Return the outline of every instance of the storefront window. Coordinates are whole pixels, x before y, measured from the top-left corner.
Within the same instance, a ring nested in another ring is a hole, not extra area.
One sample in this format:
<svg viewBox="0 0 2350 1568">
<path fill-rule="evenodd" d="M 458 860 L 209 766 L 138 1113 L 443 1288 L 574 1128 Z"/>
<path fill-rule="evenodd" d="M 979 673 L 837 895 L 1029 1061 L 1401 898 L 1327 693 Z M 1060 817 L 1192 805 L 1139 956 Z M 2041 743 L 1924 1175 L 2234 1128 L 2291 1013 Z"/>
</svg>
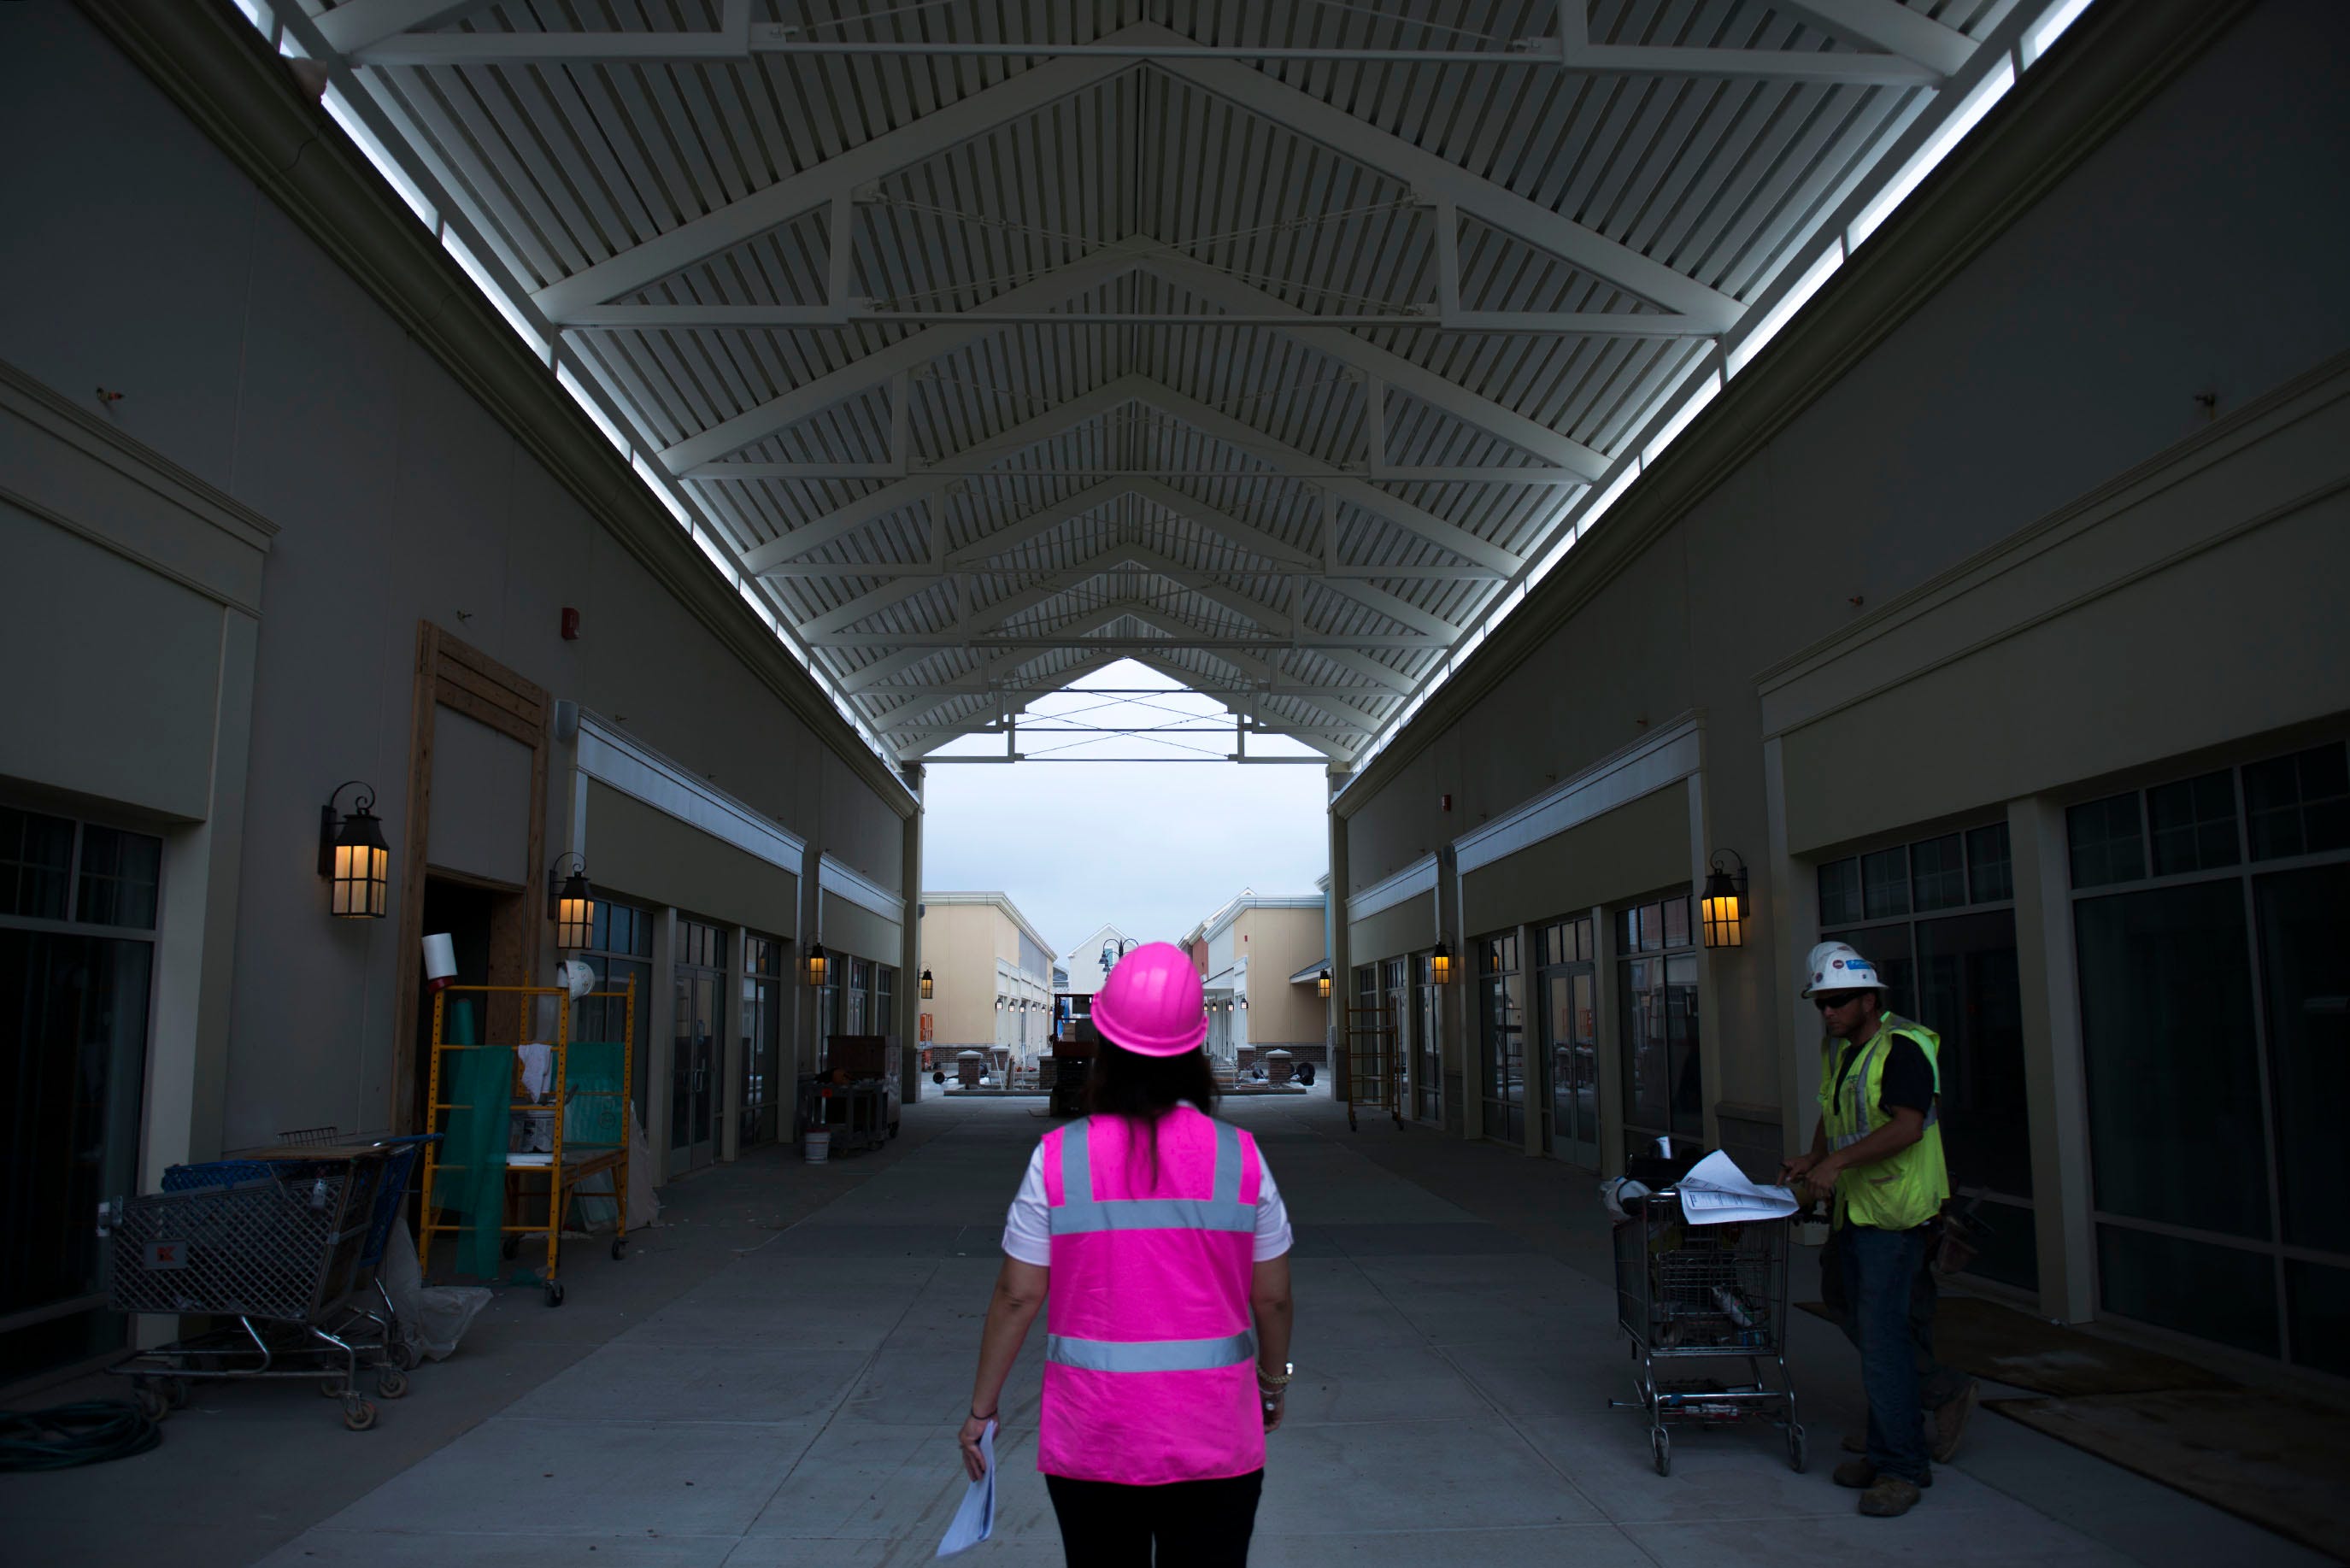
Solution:
<svg viewBox="0 0 2350 1568">
<path fill-rule="evenodd" d="M 2029 1288 L 2038 1278 L 2009 830 L 1998 822 L 1824 865 L 1818 873 L 1824 940 L 1847 941 L 1875 963 L 1885 981 L 1886 1006 L 1934 1030 L 1939 1038 L 1941 1133 L 1954 1193 L 1975 1203 L 1988 1238 L 1973 1269 L 1986 1277 Z M 1872 860 L 1908 882 L 1908 909 L 1928 918 L 1838 923 L 1828 917 L 1851 910 L 1841 893 L 1863 864 Z"/>
<path fill-rule="evenodd" d="M 1524 1016 L 1524 982 L 1519 934 L 1510 931 L 1474 941 L 1481 1028 L 1481 1054 L 1485 1137 L 1519 1147 L 1524 1143 L 1526 1106 Z"/>
<path fill-rule="evenodd" d="M 782 1082 L 782 1018 L 786 982 L 783 971 L 783 944 L 772 938 L 746 934 L 740 978 L 741 1027 L 743 1048 L 737 1143 L 743 1147 L 777 1141 L 785 1086 Z"/>
<path fill-rule="evenodd" d="M 2338 1127 L 2350 1080 L 2350 765 L 2339 742 L 2089 803 L 2070 812 L 2074 927 L 2090 1125 L 2101 1303 L 2108 1311 L 2339 1374 L 2350 1372 L 2336 1324 L 2350 1296 L 2350 1228 Z"/>
<path fill-rule="evenodd" d="M 596 992 L 621 992 L 633 981 L 636 988 L 634 1029 L 631 1035 L 627 1019 L 625 996 L 590 996 L 574 1003 L 572 1029 L 574 1040 L 608 1042 L 629 1040 L 631 1095 L 640 1124 L 646 1116 L 648 1076 L 654 913 L 598 894 L 591 929 L 589 949 L 574 955 L 594 971 Z"/>
<path fill-rule="evenodd" d="M 1541 1002 L 1542 1049 L 1550 1085 L 1550 1128 L 1545 1146 L 1561 1158 L 1596 1170 L 1598 1159 L 1598 1108 L 1596 1073 L 1596 1045 L 1595 934 L 1593 919 L 1588 916 L 1550 922 L 1539 929 L 1537 992 Z"/>
<path fill-rule="evenodd" d="M 104 1309 L 106 1253 L 94 1227 L 99 1201 L 135 1190 L 140 1107 L 144 1091 L 161 842 L 155 836 L 0 806 L 0 1017 L 8 1020 L 11 1093 L 5 1115 L 10 1130 L 0 1152 L 0 1383 L 107 1353 L 123 1344 L 125 1319 Z"/>
<path fill-rule="evenodd" d="M 1622 1062 L 1627 1143 L 1636 1147 L 1669 1135 L 1678 1153 L 1694 1152 L 1703 1137 L 1703 1100 L 1697 993 L 1697 959 L 1690 919 L 1691 898 L 1684 892 L 1618 910 L 1620 952 L 1618 977 L 1622 1004 Z"/>
</svg>

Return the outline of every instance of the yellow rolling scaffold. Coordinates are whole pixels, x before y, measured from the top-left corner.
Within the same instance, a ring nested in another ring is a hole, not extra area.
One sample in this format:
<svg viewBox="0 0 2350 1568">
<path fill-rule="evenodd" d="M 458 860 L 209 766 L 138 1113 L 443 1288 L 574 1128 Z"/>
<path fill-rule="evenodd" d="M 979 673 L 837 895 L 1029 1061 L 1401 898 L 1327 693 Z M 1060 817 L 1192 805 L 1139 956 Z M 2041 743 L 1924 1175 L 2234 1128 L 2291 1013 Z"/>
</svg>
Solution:
<svg viewBox="0 0 2350 1568">
<path fill-rule="evenodd" d="M 475 1231 L 484 1211 L 452 1207 L 459 1190 L 450 1178 L 469 1172 L 471 1155 L 451 1136 L 460 1116 L 470 1113 L 494 1117 L 495 1132 L 476 1128 L 475 1147 L 493 1142 L 504 1168 L 497 1214 L 502 1256 L 512 1257 L 523 1237 L 545 1232 L 546 1247 L 543 1283 L 548 1306 L 561 1305 L 560 1244 L 566 1219 L 578 1198 L 609 1199 L 615 1209 L 609 1250 L 616 1262 L 624 1255 L 627 1233 L 632 1062 L 637 998 L 633 977 L 622 990 L 588 992 L 578 999 L 619 1002 L 621 1015 L 617 1086 L 579 1087 L 571 1079 L 571 992 L 566 988 L 451 985 L 435 993 L 432 1003 L 428 1096 L 428 1129 L 444 1136 L 426 1147 L 419 1238 L 419 1267 L 429 1271 L 434 1236 Z M 552 999 L 555 1017 L 547 1096 L 535 1100 L 524 1087 L 524 1065 L 514 1044 L 489 1044 L 451 1038 L 454 1002 L 479 997 L 487 1034 L 489 1008 L 511 999 L 523 1024 L 514 1037 L 524 1038 L 538 999 Z M 471 1053 L 500 1053 L 508 1065 L 504 1106 L 481 1106 L 450 1097 L 452 1085 L 467 1081 L 458 1066 Z M 509 1155 L 507 1128 L 517 1115 L 548 1128 L 549 1150 Z M 527 1189 L 541 1171 L 546 1177 L 544 1217 L 527 1216 L 524 1207 L 542 1195 Z M 610 1130 L 609 1141 L 567 1137 L 575 1125 Z M 581 1192 L 582 1183 L 607 1177 L 610 1191 Z"/>
</svg>

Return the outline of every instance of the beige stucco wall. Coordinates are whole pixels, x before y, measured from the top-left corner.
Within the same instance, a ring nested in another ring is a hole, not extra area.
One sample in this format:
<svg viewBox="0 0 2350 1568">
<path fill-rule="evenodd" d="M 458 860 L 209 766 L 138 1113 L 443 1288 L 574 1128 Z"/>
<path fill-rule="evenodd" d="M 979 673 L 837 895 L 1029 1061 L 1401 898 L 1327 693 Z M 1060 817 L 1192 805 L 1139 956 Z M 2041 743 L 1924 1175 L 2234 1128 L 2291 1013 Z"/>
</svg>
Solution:
<svg viewBox="0 0 2350 1568">
<path fill-rule="evenodd" d="M 1324 1041 L 1324 1008 L 1311 987 L 1291 985 L 1289 976 L 1324 954 L 1324 911 L 1319 909 L 1251 908 L 1241 912 L 1234 921 L 1235 934 L 1248 956 L 1248 1016 L 1245 1028 L 1249 1044 L 1260 1048 Z"/>
</svg>

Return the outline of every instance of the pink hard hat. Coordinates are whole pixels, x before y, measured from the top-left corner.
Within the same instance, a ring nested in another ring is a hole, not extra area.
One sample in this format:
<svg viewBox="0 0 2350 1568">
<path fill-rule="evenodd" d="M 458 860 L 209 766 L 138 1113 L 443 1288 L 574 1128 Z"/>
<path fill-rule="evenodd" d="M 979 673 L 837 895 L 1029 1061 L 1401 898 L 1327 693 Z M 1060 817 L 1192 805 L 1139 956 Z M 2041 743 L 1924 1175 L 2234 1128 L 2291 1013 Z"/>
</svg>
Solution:
<svg viewBox="0 0 2350 1568">
<path fill-rule="evenodd" d="M 1138 946 L 1118 961 L 1094 999 L 1090 1018 L 1104 1038 L 1128 1051 L 1157 1057 L 1175 1056 L 1199 1048 L 1208 1029 L 1200 976 L 1191 959 L 1180 949 L 1163 941 Z"/>
</svg>

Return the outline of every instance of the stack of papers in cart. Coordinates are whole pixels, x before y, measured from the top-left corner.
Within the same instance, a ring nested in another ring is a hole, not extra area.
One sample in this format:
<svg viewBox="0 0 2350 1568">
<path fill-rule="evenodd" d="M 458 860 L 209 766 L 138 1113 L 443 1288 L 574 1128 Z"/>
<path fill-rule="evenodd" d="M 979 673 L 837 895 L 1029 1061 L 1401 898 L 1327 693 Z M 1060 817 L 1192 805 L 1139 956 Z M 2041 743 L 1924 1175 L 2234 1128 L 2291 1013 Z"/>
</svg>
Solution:
<svg viewBox="0 0 2350 1568">
<path fill-rule="evenodd" d="M 1676 1184 L 1683 1220 L 1689 1224 L 1702 1225 L 1771 1220 L 1793 1215 L 1800 1206 L 1791 1190 L 1783 1186 L 1761 1186 L 1752 1182 L 1719 1149 L 1704 1158 Z"/>
</svg>

